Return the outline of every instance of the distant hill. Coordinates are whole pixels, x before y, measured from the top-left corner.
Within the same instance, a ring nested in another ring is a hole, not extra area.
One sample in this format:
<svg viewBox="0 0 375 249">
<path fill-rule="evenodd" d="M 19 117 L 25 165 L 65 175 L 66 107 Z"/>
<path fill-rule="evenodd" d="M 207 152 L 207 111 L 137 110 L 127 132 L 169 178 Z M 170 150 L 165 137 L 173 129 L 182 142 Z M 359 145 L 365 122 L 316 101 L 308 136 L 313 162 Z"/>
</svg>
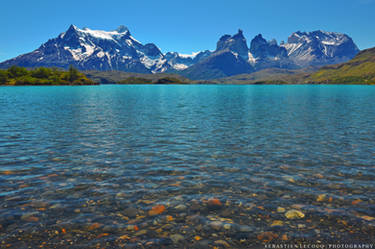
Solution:
<svg viewBox="0 0 375 249">
<path fill-rule="evenodd" d="M 85 75 L 89 78 L 95 82 L 102 84 L 112 84 L 116 83 L 123 84 L 161 84 L 164 82 L 171 81 L 167 83 L 179 83 L 177 84 L 191 83 L 191 81 L 184 77 L 177 74 L 157 73 L 153 74 L 133 73 L 126 72 L 120 71 L 84 71 Z"/>
<path fill-rule="evenodd" d="M 312 72 L 315 72 L 318 68 L 311 67 L 303 69 L 289 69 L 271 68 L 262 70 L 249 74 L 242 74 L 224 78 L 214 80 L 215 83 L 220 84 L 302 84 L 306 78 L 310 76 Z"/>
</svg>

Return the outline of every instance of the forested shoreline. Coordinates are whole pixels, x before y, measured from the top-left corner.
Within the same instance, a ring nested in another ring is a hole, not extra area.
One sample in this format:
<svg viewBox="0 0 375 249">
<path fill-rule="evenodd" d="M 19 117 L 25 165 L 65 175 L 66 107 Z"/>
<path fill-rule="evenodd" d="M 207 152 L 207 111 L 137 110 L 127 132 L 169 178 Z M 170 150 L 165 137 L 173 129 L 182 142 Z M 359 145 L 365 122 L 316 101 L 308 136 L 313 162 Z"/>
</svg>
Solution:
<svg viewBox="0 0 375 249">
<path fill-rule="evenodd" d="M 13 66 L 5 70 L 0 70 L 0 85 L 92 85 L 99 84 L 86 77 L 86 75 L 80 72 L 71 65 L 67 71 L 61 69 L 55 68 L 49 68 L 41 67 L 33 69 L 29 69 L 22 67 L 17 66 Z"/>
</svg>

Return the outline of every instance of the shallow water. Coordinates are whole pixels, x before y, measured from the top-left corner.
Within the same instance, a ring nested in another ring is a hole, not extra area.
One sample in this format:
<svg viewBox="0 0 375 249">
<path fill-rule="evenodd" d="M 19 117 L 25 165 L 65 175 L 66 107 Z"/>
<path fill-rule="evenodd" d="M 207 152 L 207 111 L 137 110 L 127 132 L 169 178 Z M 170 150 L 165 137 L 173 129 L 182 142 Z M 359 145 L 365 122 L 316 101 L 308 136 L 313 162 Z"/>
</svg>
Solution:
<svg viewBox="0 0 375 249">
<path fill-rule="evenodd" d="M 218 86 L 211 85 L 179 86 L 134 85 L 130 86 L 103 86 L 0 87 L 0 247 L 21 248 L 97 248 L 221 248 L 228 247 L 237 248 L 262 247 L 266 243 L 371 243 L 375 235 L 375 90 L 372 86 Z M 297 209 L 306 216 L 293 219 L 286 218 L 286 212 Z"/>
</svg>

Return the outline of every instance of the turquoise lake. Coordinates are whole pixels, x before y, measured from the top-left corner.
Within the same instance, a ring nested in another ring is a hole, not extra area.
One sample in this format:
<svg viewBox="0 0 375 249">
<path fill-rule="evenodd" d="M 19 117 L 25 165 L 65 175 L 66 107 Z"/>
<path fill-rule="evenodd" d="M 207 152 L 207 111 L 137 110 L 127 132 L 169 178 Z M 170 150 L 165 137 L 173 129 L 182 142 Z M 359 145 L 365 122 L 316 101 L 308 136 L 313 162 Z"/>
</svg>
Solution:
<svg viewBox="0 0 375 249">
<path fill-rule="evenodd" d="M 101 86 L 0 87 L 0 247 L 23 248 L 177 248 L 264 248 L 265 243 L 372 243 L 375 237 L 375 86 L 309 85 L 268 86 L 202 85 L 99 85 Z"/>
</svg>

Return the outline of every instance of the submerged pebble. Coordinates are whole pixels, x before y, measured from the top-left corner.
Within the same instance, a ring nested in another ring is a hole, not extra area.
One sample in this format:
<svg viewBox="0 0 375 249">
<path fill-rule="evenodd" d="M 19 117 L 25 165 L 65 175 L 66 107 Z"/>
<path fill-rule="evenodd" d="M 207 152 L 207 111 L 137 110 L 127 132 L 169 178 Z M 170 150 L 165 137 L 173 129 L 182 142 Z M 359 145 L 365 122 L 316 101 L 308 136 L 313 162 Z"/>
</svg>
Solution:
<svg viewBox="0 0 375 249">
<path fill-rule="evenodd" d="M 244 225 L 240 225 L 238 230 L 241 232 L 252 232 L 253 230 L 250 226 Z"/>
<path fill-rule="evenodd" d="M 282 213 L 284 213 L 286 211 L 285 208 L 282 207 L 278 207 L 277 210 L 277 212 Z"/>
<path fill-rule="evenodd" d="M 229 243 L 224 240 L 218 240 L 214 242 L 214 244 L 224 246 L 228 248 L 230 248 L 231 247 Z"/>
<path fill-rule="evenodd" d="M 209 223 L 209 225 L 212 229 L 217 230 L 221 230 L 221 229 L 223 225 L 223 223 L 219 221 L 213 221 Z"/>
<path fill-rule="evenodd" d="M 288 211 L 285 214 L 286 218 L 291 219 L 300 219 L 305 217 L 305 214 L 302 212 L 298 210 L 293 209 Z"/>
<path fill-rule="evenodd" d="M 230 230 L 232 226 L 230 225 L 232 224 L 224 224 L 223 228 L 224 226 L 224 229 L 229 230 Z"/>
<path fill-rule="evenodd" d="M 173 243 L 177 243 L 183 240 L 184 240 L 184 236 L 183 236 L 179 234 L 174 234 L 169 237 L 173 242 Z"/>
<path fill-rule="evenodd" d="M 283 226 L 283 221 L 279 220 L 276 220 L 272 222 L 271 227 L 279 226 Z"/>
<path fill-rule="evenodd" d="M 187 206 L 182 204 L 178 205 L 175 207 L 176 210 L 181 211 L 185 211 L 187 208 Z"/>
<path fill-rule="evenodd" d="M 123 213 L 124 215 L 129 217 L 132 218 L 136 217 L 138 213 L 138 210 L 137 209 L 133 207 L 128 207 L 130 208 L 125 208 L 127 209 L 123 210 Z"/>
<path fill-rule="evenodd" d="M 222 207 L 222 203 L 219 199 L 215 198 L 212 198 L 208 200 L 207 205 L 208 209 L 211 210 L 216 210 L 221 208 Z"/>
</svg>

